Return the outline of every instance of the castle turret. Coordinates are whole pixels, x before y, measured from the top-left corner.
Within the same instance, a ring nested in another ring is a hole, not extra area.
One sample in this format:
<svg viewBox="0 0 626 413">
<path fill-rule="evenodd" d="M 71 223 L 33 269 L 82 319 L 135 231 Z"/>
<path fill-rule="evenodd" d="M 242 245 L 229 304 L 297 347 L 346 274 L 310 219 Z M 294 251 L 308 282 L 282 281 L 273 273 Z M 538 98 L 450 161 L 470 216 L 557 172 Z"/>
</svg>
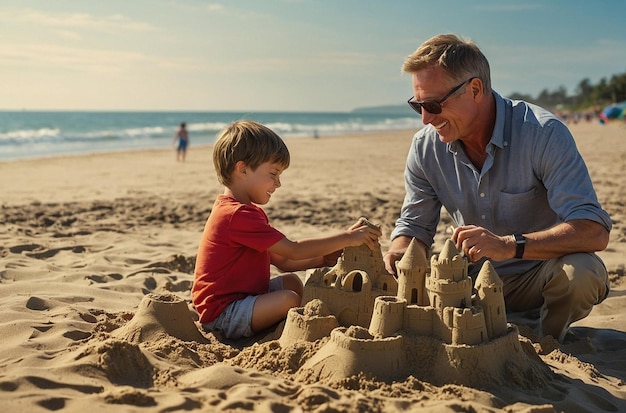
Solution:
<svg viewBox="0 0 626 413">
<path fill-rule="evenodd" d="M 479 302 L 483 310 L 489 339 L 493 339 L 505 334 L 507 330 L 507 322 L 505 304 L 503 294 L 503 282 L 493 267 L 490 261 L 485 261 L 481 268 L 476 280 L 475 285 Z"/>
<path fill-rule="evenodd" d="M 368 332 L 375 337 L 388 337 L 396 334 L 399 330 L 403 329 L 404 317 L 404 313 L 407 303 L 402 299 L 391 296 L 380 296 L 375 299 L 374 308 Z"/>
<path fill-rule="evenodd" d="M 401 260 L 396 263 L 398 279 L 398 288 L 397 297 L 405 300 L 409 305 L 414 304 L 421 306 L 428 305 L 428 297 L 425 291 L 425 276 L 428 265 L 428 261 L 425 249 L 420 242 L 413 238 Z"/>
<path fill-rule="evenodd" d="M 434 255 L 431 259 L 431 270 L 430 274 L 426 279 L 426 289 L 432 306 L 437 309 L 439 313 L 446 307 L 454 307 L 465 308 L 471 306 L 471 301 L 472 283 L 471 279 L 467 274 L 467 262 L 466 258 L 462 257 L 452 241 L 448 239 L 445 244 L 440 254 Z"/>
<path fill-rule="evenodd" d="M 450 239 L 447 239 L 440 254 L 434 255 L 431 259 L 431 265 L 432 269 L 430 277 L 433 277 L 457 282 L 463 280 L 468 276 L 467 267 L 467 259 L 463 257 Z"/>
</svg>

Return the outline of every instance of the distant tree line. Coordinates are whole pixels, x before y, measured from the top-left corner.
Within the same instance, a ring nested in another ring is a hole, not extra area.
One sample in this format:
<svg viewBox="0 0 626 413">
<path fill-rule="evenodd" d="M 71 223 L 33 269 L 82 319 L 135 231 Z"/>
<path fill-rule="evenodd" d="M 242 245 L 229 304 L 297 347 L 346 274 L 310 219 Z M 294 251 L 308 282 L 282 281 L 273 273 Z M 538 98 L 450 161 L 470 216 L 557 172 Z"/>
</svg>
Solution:
<svg viewBox="0 0 626 413">
<path fill-rule="evenodd" d="M 561 110 L 579 111 L 592 110 L 597 111 L 610 104 L 626 101 L 626 73 L 611 76 L 610 81 L 603 77 L 597 84 L 593 85 L 587 77 L 579 82 L 574 95 L 568 96 L 566 88 L 562 86 L 553 91 L 546 89 L 542 90 L 536 97 L 515 92 L 507 97 L 512 99 L 528 101 L 547 108 L 553 109 L 558 107 Z"/>
</svg>

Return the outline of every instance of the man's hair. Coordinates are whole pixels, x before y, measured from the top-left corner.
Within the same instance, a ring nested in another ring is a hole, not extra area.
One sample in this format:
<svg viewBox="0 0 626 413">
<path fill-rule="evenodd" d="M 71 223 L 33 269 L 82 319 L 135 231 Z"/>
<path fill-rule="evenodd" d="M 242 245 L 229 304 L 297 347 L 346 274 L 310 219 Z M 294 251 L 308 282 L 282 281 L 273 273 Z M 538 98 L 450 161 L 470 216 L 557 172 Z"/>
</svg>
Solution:
<svg viewBox="0 0 626 413">
<path fill-rule="evenodd" d="M 250 168 L 254 170 L 263 163 L 268 162 L 277 163 L 287 168 L 290 162 L 290 154 L 284 142 L 277 134 L 267 127 L 259 123 L 248 120 L 239 120 L 225 127 L 216 142 L 213 151 L 213 161 L 219 182 L 225 186 L 229 186 L 236 163 L 242 161 Z"/>
<path fill-rule="evenodd" d="M 433 37 L 426 41 L 413 53 L 407 56 L 402 66 L 403 71 L 411 74 L 422 70 L 434 65 L 442 67 L 452 80 L 461 82 L 475 76 L 481 79 L 485 93 L 491 93 L 490 67 L 487 59 L 474 42 L 468 39 L 462 39 L 453 34 L 441 34 Z"/>
</svg>

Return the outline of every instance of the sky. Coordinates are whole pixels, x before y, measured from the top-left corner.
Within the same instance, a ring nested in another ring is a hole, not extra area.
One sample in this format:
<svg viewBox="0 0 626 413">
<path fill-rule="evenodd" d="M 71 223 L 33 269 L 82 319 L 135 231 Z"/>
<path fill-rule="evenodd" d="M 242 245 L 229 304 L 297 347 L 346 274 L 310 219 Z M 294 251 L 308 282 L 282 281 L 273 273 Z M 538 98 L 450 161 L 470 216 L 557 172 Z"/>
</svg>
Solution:
<svg viewBox="0 0 626 413">
<path fill-rule="evenodd" d="M 260 0 L 131 0 L 84 1 L 68 0 L 1 0 L 0 5 L 0 110 L 292 111 L 347 111 L 361 107 L 403 104 L 412 95 L 411 78 L 400 70 L 404 58 L 430 37 L 442 33 L 453 33 L 476 42 L 490 62 L 493 88 L 504 96 L 517 92 L 536 96 L 539 92 L 564 87 L 572 95 L 583 78 L 595 83 L 626 72 L 626 2 L 621 0 L 539 0 L 533 1 L 467 0 Z"/>
</svg>

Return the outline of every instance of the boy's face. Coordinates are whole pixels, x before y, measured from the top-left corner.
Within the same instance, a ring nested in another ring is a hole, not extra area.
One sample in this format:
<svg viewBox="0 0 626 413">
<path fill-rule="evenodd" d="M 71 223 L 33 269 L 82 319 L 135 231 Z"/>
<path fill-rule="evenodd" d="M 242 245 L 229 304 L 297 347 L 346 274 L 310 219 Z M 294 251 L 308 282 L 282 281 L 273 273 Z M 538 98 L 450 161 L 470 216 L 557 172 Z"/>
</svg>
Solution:
<svg viewBox="0 0 626 413">
<path fill-rule="evenodd" d="M 242 184 L 244 190 L 242 196 L 247 196 L 249 202 L 262 205 L 267 204 L 275 190 L 281 186 L 280 177 L 285 168 L 281 164 L 268 162 L 264 162 L 254 171 L 247 167 Z M 239 200 L 244 202 L 245 200 Z"/>
</svg>

